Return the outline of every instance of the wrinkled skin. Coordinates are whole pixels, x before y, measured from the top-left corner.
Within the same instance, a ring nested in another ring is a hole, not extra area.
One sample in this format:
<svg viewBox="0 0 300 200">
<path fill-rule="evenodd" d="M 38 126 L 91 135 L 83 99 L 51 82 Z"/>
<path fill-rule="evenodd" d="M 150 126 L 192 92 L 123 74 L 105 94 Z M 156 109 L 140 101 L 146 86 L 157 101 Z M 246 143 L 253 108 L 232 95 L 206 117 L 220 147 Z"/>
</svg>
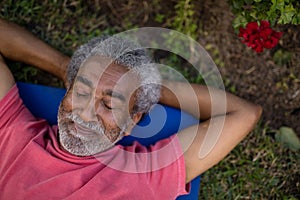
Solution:
<svg viewBox="0 0 300 200">
<path fill-rule="evenodd" d="M 58 116 L 59 136 L 59 141 L 62 149 L 74 155 L 81 156 L 90 156 L 104 151 L 114 146 L 124 135 L 128 135 L 133 127 L 140 119 L 142 115 L 141 113 L 131 114 L 135 103 L 135 90 L 138 84 L 138 78 L 131 73 L 123 66 L 112 63 L 110 59 L 97 55 L 88 58 L 81 67 L 74 81 L 71 85 L 61 103 Z"/>
</svg>

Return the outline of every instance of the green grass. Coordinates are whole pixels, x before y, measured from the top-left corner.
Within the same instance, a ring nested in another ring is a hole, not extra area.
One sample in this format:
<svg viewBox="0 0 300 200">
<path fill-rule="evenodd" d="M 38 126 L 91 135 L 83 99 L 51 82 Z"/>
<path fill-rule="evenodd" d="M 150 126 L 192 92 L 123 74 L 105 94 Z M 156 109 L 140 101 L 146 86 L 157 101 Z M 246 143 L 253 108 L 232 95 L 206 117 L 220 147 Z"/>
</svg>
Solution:
<svg viewBox="0 0 300 200">
<path fill-rule="evenodd" d="M 274 131 L 267 126 L 264 122 L 261 122 L 249 136 L 240 144 L 222 161 L 217 165 L 205 173 L 202 177 L 199 199 L 300 199 L 300 173 L 299 152 L 294 152 L 284 148 L 273 139 Z M 72 54 L 76 47 L 93 37 L 105 33 L 114 33 L 134 27 L 140 26 L 136 23 L 144 19 L 142 17 L 138 18 L 133 13 L 120 20 L 110 11 L 107 12 L 107 5 L 101 1 L 86 1 L 82 0 L 68 1 L 62 1 L 50 0 L 46 1 L 38 0 L 21 0 L 17 1 L 9 0 L 2 0 L 0 3 L 0 16 L 23 26 L 55 48 L 68 55 Z M 171 13 L 164 10 L 162 5 L 162 0 L 157 0 L 152 4 L 148 1 L 149 20 L 151 20 L 160 26 L 172 28 L 187 32 L 196 37 L 199 30 L 195 30 L 193 19 L 188 20 L 183 17 L 182 6 L 187 6 L 189 10 L 189 15 L 193 17 L 192 6 L 188 6 L 181 2 L 190 2 L 182 0 L 174 5 L 179 9 L 177 12 Z M 16 79 L 21 81 L 58 86 L 62 86 L 62 83 L 58 79 L 32 67 L 19 63 L 10 62 L 9 65 Z M 195 82 L 202 82 L 202 78 L 196 74 L 179 58 L 173 55 L 166 58 L 166 63 L 173 65 L 175 69 L 180 70 L 186 78 Z M 136 1 L 130 0 L 124 4 L 120 4 L 121 8 L 124 9 L 137 4 L 143 4 L 143 1 Z M 235 86 L 230 83 L 230 80 L 226 80 L 225 84 L 231 92 L 235 92 Z M 219 59 L 215 51 L 214 59 Z M 217 64 L 222 65 L 222 61 L 218 60 Z M 112 24 L 112 22 L 118 22 L 118 24 Z"/>
<path fill-rule="evenodd" d="M 299 179 L 300 175 L 299 160 L 299 153 L 291 151 L 282 147 L 282 146 L 273 139 L 273 131 L 266 126 L 260 124 L 255 129 L 245 140 L 241 143 L 223 160 L 213 168 L 206 172 L 203 176 L 200 193 L 200 199 L 295 199 L 299 198 Z"/>
</svg>

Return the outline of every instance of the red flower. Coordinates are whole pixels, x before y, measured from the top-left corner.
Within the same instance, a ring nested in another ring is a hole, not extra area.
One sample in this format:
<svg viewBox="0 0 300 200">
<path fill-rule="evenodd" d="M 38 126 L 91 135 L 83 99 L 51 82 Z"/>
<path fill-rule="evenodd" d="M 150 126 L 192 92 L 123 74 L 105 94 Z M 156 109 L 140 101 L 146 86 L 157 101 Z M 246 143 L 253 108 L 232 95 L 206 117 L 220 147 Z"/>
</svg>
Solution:
<svg viewBox="0 0 300 200">
<path fill-rule="evenodd" d="M 257 22 L 249 22 L 246 26 L 246 28 L 240 28 L 240 32 L 238 36 L 243 38 L 245 40 L 241 41 L 253 49 L 257 52 L 263 52 L 264 47 L 269 49 L 275 47 L 283 33 L 281 32 L 277 32 L 270 28 L 270 24 L 267 20 L 264 20 L 260 21 L 260 25 L 259 26 Z"/>
</svg>

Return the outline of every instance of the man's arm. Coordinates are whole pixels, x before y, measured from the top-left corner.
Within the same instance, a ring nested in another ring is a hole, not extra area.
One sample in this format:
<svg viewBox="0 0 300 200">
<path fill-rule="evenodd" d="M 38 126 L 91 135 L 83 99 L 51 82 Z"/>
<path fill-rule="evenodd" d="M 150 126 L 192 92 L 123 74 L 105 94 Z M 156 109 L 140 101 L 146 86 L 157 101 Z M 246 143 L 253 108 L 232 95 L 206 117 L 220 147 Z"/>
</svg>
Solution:
<svg viewBox="0 0 300 200">
<path fill-rule="evenodd" d="M 248 102 L 231 94 L 212 88 L 209 89 L 205 86 L 193 84 L 166 81 L 162 88 L 161 103 L 184 110 L 197 117 L 203 121 L 199 124 L 185 129 L 178 133 L 179 139 L 183 147 L 186 167 L 186 182 L 190 182 L 194 178 L 201 174 L 216 164 L 221 160 L 248 134 L 254 127 L 261 115 L 262 110 L 260 106 Z M 208 134 L 219 134 L 219 137 L 214 137 L 218 139 L 216 143 L 204 139 L 211 136 Z M 209 149 L 209 153 L 202 157 L 199 154 L 201 147 L 205 148 L 214 147 Z M 208 141 L 212 143 L 203 144 L 203 141 Z M 214 109 L 212 113 L 212 105 Z"/>
<path fill-rule="evenodd" d="M 0 100 L 2 99 L 14 84 L 15 82 L 13 76 L 8 68 L 5 63 L 3 58 L 0 53 L 0 81 L 1 79 L 0 88 Z"/>
<path fill-rule="evenodd" d="M 62 79 L 67 86 L 66 71 L 67 65 L 69 62 L 69 57 L 64 55 L 51 47 L 33 35 L 29 32 L 17 25 L 13 23 L 0 19 L 0 53 L 2 56 L 11 60 L 22 62 L 32 65 L 48 72 Z M 3 69 L 1 69 L 0 73 L 1 73 Z"/>
</svg>

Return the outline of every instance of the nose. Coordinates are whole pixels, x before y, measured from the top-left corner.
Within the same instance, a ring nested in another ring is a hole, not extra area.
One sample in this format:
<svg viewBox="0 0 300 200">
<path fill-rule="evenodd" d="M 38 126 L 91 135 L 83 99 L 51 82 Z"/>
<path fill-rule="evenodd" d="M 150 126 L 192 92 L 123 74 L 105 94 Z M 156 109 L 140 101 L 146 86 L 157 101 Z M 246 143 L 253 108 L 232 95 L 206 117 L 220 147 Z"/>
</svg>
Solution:
<svg viewBox="0 0 300 200">
<path fill-rule="evenodd" d="M 85 122 L 95 121 L 96 123 L 97 119 L 97 118 L 95 110 L 95 103 L 94 98 L 90 98 L 92 99 L 90 100 L 85 104 L 87 105 L 83 105 L 83 109 L 82 107 L 81 112 L 78 113 L 82 120 L 87 121 Z"/>
</svg>

